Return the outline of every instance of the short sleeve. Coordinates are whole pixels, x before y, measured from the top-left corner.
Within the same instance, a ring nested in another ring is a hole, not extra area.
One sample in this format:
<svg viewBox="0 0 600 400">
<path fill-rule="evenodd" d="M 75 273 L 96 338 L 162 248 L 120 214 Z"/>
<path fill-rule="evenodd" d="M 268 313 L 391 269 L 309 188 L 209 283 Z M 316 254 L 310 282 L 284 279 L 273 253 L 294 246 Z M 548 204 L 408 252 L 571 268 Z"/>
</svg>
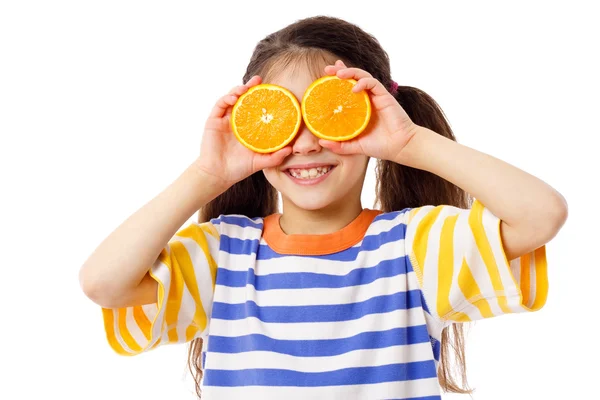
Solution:
<svg viewBox="0 0 600 400">
<path fill-rule="evenodd" d="M 214 224 L 208 222 L 203 224 L 192 223 L 179 231 L 169 242 L 150 269 L 150 276 L 158 282 L 157 303 L 114 309 L 102 308 L 105 332 L 111 348 L 121 355 L 136 355 L 165 344 L 184 343 L 203 336 L 207 330 L 209 317 L 211 312 L 217 267 L 215 260 L 219 247 L 219 233 Z"/>
<path fill-rule="evenodd" d="M 465 322 L 507 314 L 540 310 L 545 305 L 548 289 L 546 251 L 545 245 L 514 260 L 508 261 L 504 251 L 500 230 L 500 219 L 493 214 L 476 199 L 470 209 L 463 209 L 451 206 L 425 206 L 407 211 L 407 222 L 405 238 L 406 253 L 417 276 L 429 313 L 440 320 L 447 322 Z"/>
</svg>

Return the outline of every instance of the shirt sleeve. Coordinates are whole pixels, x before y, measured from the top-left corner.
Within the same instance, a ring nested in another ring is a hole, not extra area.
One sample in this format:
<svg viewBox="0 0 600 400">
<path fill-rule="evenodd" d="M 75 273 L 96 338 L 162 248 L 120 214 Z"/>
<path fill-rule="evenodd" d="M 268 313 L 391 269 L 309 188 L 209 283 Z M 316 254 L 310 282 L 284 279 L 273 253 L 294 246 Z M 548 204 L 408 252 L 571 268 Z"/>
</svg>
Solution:
<svg viewBox="0 0 600 400">
<path fill-rule="evenodd" d="M 217 266 L 215 261 L 219 246 L 219 232 L 211 222 L 201 224 L 192 223 L 177 232 L 162 251 L 149 271 L 150 275 L 158 284 L 157 303 L 113 309 L 102 308 L 105 332 L 109 344 L 114 351 L 121 355 L 128 356 L 136 355 L 165 344 L 184 343 L 203 336 L 207 330 L 211 313 Z"/>
<path fill-rule="evenodd" d="M 510 261 L 506 258 L 500 232 L 500 219 L 493 214 L 480 202 L 476 200 L 470 210 L 449 206 L 425 206 L 408 211 L 405 240 L 406 252 L 418 279 L 428 311 L 434 317 L 447 323 L 471 321 L 505 314 L 540 310 L 545 305 L 548 289 L 546 251 L 544 246 Z"/>
</svg>

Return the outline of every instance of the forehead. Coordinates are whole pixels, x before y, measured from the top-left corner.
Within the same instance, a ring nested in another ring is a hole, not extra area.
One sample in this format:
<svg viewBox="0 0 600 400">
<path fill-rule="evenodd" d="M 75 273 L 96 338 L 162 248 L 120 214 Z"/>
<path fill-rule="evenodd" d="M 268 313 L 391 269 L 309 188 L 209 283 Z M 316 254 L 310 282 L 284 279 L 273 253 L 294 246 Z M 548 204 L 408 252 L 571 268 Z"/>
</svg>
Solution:
<svg viewBox="0 0 600 400">
<path fill-rule="evenodd" d="M 306 90 L 314 80 L 318 78 L 314 74 L 307 70 L 293 70 L 287 69 L 282 71 L 269 82 L 270 83 L 284 87 L 293 93 L 298 99 L 302 98 Z"/>
<path fill-rule="evenodd" d="M 302 98 L 304 93 L 310 84 L 319 78 L 326 75 L 324 69 L 328 65 L 334 64 L 337 58 L 332 55 L 322 53 L 318 54 L 305 55 L 305 57 L 289 57 L 286 59 L 279 60 L 274 63 L 264 78 L 264 82 L 279 85 L 291 91 L 298 99 Z"/>
</svg>

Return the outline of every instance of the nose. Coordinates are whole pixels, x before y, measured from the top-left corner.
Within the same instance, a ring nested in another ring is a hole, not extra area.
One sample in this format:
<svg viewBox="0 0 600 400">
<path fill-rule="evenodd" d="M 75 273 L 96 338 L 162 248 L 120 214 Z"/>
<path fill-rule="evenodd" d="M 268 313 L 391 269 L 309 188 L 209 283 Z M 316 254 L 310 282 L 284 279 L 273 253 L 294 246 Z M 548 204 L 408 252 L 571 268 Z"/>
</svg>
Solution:
<svg viewBox="0 0 600 400">
<path fill-rule="evenodd" d="M 294 155 L 304 155 L 312 153 L 319 153 L 322 149 L 319 143 L 317 136 L 313 135 L 311 131 L 303 123 L 298 133 L 293 142 L 292 149 Z"/>
</svg>

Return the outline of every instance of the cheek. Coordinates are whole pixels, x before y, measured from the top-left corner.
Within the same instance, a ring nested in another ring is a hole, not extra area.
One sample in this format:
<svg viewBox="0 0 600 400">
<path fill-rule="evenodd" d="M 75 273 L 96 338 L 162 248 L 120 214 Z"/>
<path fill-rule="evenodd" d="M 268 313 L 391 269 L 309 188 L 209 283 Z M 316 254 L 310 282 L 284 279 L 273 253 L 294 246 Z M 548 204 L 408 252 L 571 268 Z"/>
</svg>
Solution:
<svg viewBox="0 0 600 400">
<path fill-rule="evenodd" d="M 346 159 L 342 161 L 344 163 L 347 176 L 350 179 L 356 178 L 357 179 L 361 177 L 365 172 L 367 168 L 368 162 L 368 157 L 361 155 L 354 155 L 352 156 L 345 156 Z"/>
<path fill-rule="evenodd" d="M 279 175 L 284 174 L 280 172 L 275 168 L 267 168 L 263 170 L 263 174 L 264 174 L 268 182 L 273 186 L 277 188 L 279 180 L 281 179 Z"/>
</svg>

